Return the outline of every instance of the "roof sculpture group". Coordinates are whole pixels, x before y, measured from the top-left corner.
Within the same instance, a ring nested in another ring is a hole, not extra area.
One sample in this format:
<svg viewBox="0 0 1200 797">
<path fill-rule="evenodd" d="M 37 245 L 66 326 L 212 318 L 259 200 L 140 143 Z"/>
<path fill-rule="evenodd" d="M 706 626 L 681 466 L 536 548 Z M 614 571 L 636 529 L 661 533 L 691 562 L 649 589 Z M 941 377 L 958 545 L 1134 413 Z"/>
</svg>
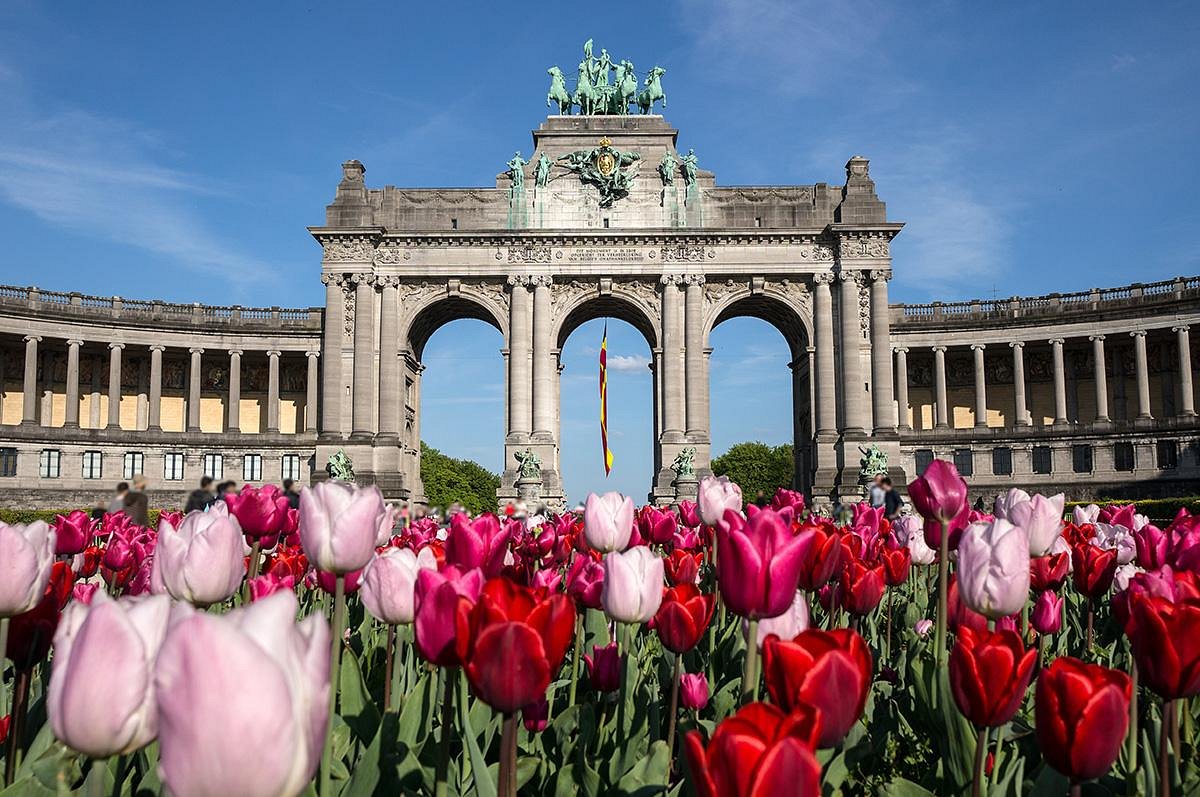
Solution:
<svg viewBox="0 0 1200 797">
<path fill-rule="evenodd" d="M 551 84 L 547 96 L 547 107 L 558 105 L 560 115 L 571 115 L 576 107 L 582 115 L 625 115 L 630 113 L 630 106 L 635 103 L 641 114 L 651 114 L 657 101 L 661 101 L 663 109 L 667 106 L 666 96 L 661 85 L 661 79 L 667 70 L 659 66 L 653 67 L 642 82 L 640 92 L 638 78 L 633 63 L 627 60 L 614 61 L 605 48 L 601 49 L 599 57 L 593 56 L 593 41 L 589 38 L 583 45 L 584 59 L 579 63 L 576 88 L 573 93 L 568 91 L 564 74 L 557 65 L 546 70 L 551 77 Z"/>
</svg>

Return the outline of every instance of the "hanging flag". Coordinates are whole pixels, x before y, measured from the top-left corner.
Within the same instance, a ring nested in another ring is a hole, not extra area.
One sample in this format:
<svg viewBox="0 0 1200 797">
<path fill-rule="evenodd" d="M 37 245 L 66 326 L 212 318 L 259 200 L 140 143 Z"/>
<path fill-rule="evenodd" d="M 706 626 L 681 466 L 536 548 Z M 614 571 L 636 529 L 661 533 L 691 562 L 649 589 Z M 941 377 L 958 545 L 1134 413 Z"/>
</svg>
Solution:
<svg viewBox="0 0 1200 797">
<path fill-rule="evenodd" d="M 610 473 L 613 462 L 613 455 L 608 445 L 607 434 L 607 369 L 606 365 L 607 353 L 607 323 L 605 322 L 599 356 L 600 421 L 600 428 L 606 478 Z"/>
</svg>

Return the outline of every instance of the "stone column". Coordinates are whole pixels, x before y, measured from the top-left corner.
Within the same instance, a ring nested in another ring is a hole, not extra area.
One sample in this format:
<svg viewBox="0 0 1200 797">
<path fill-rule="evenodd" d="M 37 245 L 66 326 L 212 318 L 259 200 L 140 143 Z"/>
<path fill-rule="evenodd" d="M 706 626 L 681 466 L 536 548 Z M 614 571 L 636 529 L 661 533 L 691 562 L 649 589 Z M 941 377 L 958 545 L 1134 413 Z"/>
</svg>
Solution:
<svg viewBox="0 0 1200 797">
<path fill-rule="evenodd" d="M 818 435 L 835 436 L 837 432 L 833 319 L 831 286 L 835 276 L 831 271 L 814 274 L 814 345 L 816 349 L 817 412 L 816 427 Z"/>
<path fill-rule="evenodd" d="M 1180 377 L 1179 383 L 1180 395 L 1179 415 L 1183 417 L 1191 417 L 1196 415 L 1192 371 L 1192 366 L 1189 333 L 1189 326 L 1181 325 L 1172 328 L 1177 333 L 1178 365 Z"/>
<path fill-rule="evenodd" d="M 1014 410 L 1016 417 L 1014 426 L 1027 426 L 1031 425 L 1027 410 L 1023 352 L 1024 342 L 1014 341 L 1009 344 L 1013 351 L 1014 381 Z"/>
<path fill-rule="evenodd" d="M 979 428 L 987 428 L 987 420 L 986 378 L 985 363 L 985 344 L 971 344 L 974 360 L 974 380 L 975 416 L 974 427 Z"/>
<path fill-rule="evenodd" d="M 38 344 L 42 340 L 40 336 L 30 335 L 23 338 L 26 344 L 24 364 L 22 403 L 22 425 L 32 425 L 37 423 Z"/>
<path fill-rule="evenodd" d="M 665 275 L 661 278 L 662 288 L 662 336 L 663 346 L 662 361 L 663 419 L 664 437 L 674 442 L 682 439 L 686 422 L 684 407 L 685 396 L 684 371 L 682 358 L 683 348 L 681 337 L 682 313 L 680 292 L 678 286 L 682 280 L 681 275 Z"/>
<path fill-rule="evenodd" d="M 1110 421 L 1108 405 L 1108 399 L 1104 335 L 1094 335 L 1089 337 L 1093 345 L 1094 375 L 1096 406 L 1096 422 L 1106 423 Z"/>
<path fill-rule="evenodd" d="M 321 414 L 320 433 L 325 436 L 341 437 L 342 353 L 342 344 L 345 333 L 345 311 L 343 287 L 343 275 L 326 273 L 321 279 L 326 288 L 325 312 L 322 341 L 322 348 L 325 358 L 321 387 Z"/>
<path fill-rule="evenodd" d="M 186 431 L 191 432 L 200 432 L 201 377 L 203 348 L 189 348 L 190 355 Z"/>
<path fill-rule="evenodd" d="M 403 407 L 402 378 L 400 366 L 399 341 L 399 276 L 378 277 L 381 288 L 378 416 L 378 431 L 377 438 L 391 446 L 399 446 Z"/>
<path fill-rule="evenodd" d="M 708 439 L 708 420 L 704 415 L 704 397 L 710 387 L 704 377 L 704 305 L 703 286 L 706 278 L 698 273 L 684 276 L 684 324 L 686 419 L 685 429 L 689 438 Z"/>
<path fill-rule="evenodd" d="M 97 354 L 92 356 L 92 374 L 89 413 L 89 428 L 97 429 L 102 427 L 102 420 L 100 407 L 102 392 L 103 370 L 103 358 Z"/>
<path fill-rule="evenodd" d="M 652 374 L 653 432 L 655 441 L 653 446 L 654 458 L 653 466 L 655 475 L 661 469 L 662 465 L 660 458 L 661 448 L 658 442 L 662 439 L 664 416 L 663 400 L 662 351 L 661 346 L 651 349 L 651 362 L 649 367 Z"/>
<path fill-rule="evenodd" d="M 514 442 L 525 442 L 532 431 L 531 368 L 531 321 L 530 294 L 528 288 L 529 276 L 514 276 L 507 278 L 511 289 L 510 301 L 509 348 L 509 399 L 508 403 L 509 433 Z M 507 468 L 513 463 L 505 462 Z"/>
<path fill-rule="evenodd" d="M 535 438 L 542 442 L 554 440 L 555 410 L 553 399 L 556 365 L 553 353 L 551 299 L 552 278 L 548 275 L 536 275 L 531 278 L 533 289 L 532 383 L 533 414 L 532 419 L 532 430 Z M 544 463 L 548 468 L 552 463 Z"/>
<path fill-rule="evenodd" d="M 949 416 L 949 409 L 947 393 L 945 363 L 946 346 L 936 346 L 932 348 L 934 354 L 935 374 L 936 409 L 935 428 L 942 429 L 950 429 Z"/>
<path fill-rule="evenodd" d="M 166 347 L 159 345 L 151 345 L 150 349 L 151 357 L 148 417 L 148 430 L 155 431 L 161 431 L 161 405 L 162 383 L 162 354 Z"/>
<path fill-rule="evenodd" d="M 1139 420 L 1147 420 L 1152 419 L 1150 400 L 1150 393 L 1145 330 L 1137 330 L 1129 334 L 1134 338 L 1135 356 L 1135 362 L 1138 396 Z"/>
<path fill-rule="evenodd" d="M 911 431 L 912 426 L 909 420 L 909 396 L 908 392 L 907 347 L 898 347 L 894 350 L 896 360 L 895 367 L 896 389 L 898 416 L 898 428 L 902 431 Z"/>
<path fill-rule="evenodd" d="M 125 344 L 121 343 L 110 343 L 109 377 L 108 390 L 108 416 L 107 429 L 120 429 L 121 374 L 121 353 Z"/>
<path fill-rule="evenodd" d="M 241 364 L 242 350 L 234 349 L 228 352 L 230 359 L 228 381 L 228 394 L 226 412 L 226 431 L 240 434 Z"/>
<path fill-rule="evenodd" d="M 317 418 L 317 410 L 319 386 L 319 370 L 318 366 L 320 351 L 311 350 L 306 352 L 307 364 L 306 385 L 305 432 L 316 432 L 318 427 Z"/>
<path fill-rule="evenodd" d="M 138 365 L 137 410 L 137 430 L 145 430 L 148 425 L 148 413 L 149 385 L 148 362 L 140 356 L 137 360 Z"/>
<path fill-rule="evenodd" d="M 80 368 L 79 359 L 80 347 L 84 341 L 77 339 L 67 340 L 68 348 L 67 369 L 65 395 L 65 419 L 64 426 L 70 428 L 78 428 L 80 404 L 79 387 Z"/>
<path fill-rule="evenodd" d="M 1053 338 L 1048 341 L 1052 347 L 1053 377 L 1054 381 L 1055 411 L 1054 426 L 1062 426 L 1068 424 L 1065 376 L 1065 368 L 1063 350 L 1064 338 Z"/>
<path fill-rule="evenodd" d="M 374 313 L 375 301 L 375 277 L 368 273 L 358 273 L 351 276 L 355 287 L 355 302 L 352 407 L 352 425 L 351 438 L 360 441 L 370 440 L 373 436 L 373 417 L 376 404 L 375 383 L 375 363 L 376 357 L 374 349 L 375 325 Z"/>
<path fill-rule="evenodd" d="M 871 355 L 871 380 L 874 429 L 875 433 L 896 431 L 897 424 L 892 388 L 889 305 L 887 284 L 892 276 L 891 270 L 878 269 L 870 271 Z"/>
<path fill-rule="evenodd" d="M 840 378 L 846 389 L 843 398 L 843 425 L 845 433 L 866 434 L 866 417 L 864 393 L 864 380 L 861 364 L 861 346 L 862 330 L 860 316 L 860 302 L 862 278 L 862 272 L 842 270 L 840 274 L 840 342 L 842 373 Z"/>
<path fill-rule="evenodd" d="M 268 377 L 267 433 L 278 433 L 280 425 L 280 386 L 279 362 L 281 352 L 277 350 L 271 350 L 267 352 L 269 360 Z"/>
</svg>

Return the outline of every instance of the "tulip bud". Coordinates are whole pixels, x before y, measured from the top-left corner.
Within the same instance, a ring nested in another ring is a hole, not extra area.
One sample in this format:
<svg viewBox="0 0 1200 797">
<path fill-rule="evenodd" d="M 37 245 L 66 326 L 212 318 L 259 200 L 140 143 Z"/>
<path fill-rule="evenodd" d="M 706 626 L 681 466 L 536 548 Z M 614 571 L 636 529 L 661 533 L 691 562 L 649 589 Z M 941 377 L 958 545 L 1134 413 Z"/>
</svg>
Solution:
<svg viewBox="0 0 1200 797">
<path fill-rule="evenodd" d="M 415 588 L 418 572 L 422 569 L 437 570 L 436 559 L 428 547 L 418 555 L 409 549 L 389 548 L 384 554 L 378 555 L 368 564 L 363 573 L 360 596 L 366 609 L 377 619 L 390 625 L 408 624 L 413 621 L 415 614 Z"/>
<path fill-rule="evenodd" d="M 218 503 L 208 511 L 193 511 L 184 518 L 177 530 L 165 521 L 160 522 L 158 541 L 152 563 L 152 580 L 174 598 L 202 607 L 222 602 L 237 591 L 245 574 L 243 533 L 236 520 Z"/>
<path fill-rule="evenodd" d="M 934 625 L 933 621 L 927 618 L 919 619 L 914 626 L 914 631 L 918 636 L 923 638 L 928 636 L 930 632 L 934 629 Z"/>
<path fill-rule="evenodd" d="M 605 646 L 593 646 L 593 656 L 583 656 L 588 671 L 591 684 L 597 691 L 604 692 L 616 691 L 620 687 L 621 660 L 617 645 L 614 641 Z"/>
<path fill-rule="evenodd" d="M 743 498 L 740 486 L 730 480 L 725 476 L 706 476 L 700 482 L 698 490 L 698 509 L 701 520 L 708 526 L 716 526 L 724 516 L 728 509 L 740 514 L 743 508 Z"/>
<path fill-rule="evenodd" d="M 584 513 L 584 537 L 593 549 L 604 553 L 625 550 L 629 543 L 633 530 L 635 512 L 632 499 L 614 491 L 601 496 L 591 493 L 586 499 Z"/>
<path fill-rule="evenodd" d="M 697 711 L 704 708 L 707 704 L 709 699 L 709 687 L 706 676 L 702 673 L 683 673 L 680 677 L 681 682 L 680 701 L 684 708 Z"/>
<path fill-rule="evenodd" d="M 309 559 L 318 570 L 342 574 L 361 569 L 370 561 L 375 552 L 375 540 L 385 512 L 382 496 L 377 486 L 361 487 L 336 481 L 325 481 L 303 489 L 301 496 L 300 527 L 301 542 Z"/>
<path fill-rule="evenodd" d="M 664 570 L 663 561 L 647 547 L 637 546 L 623 553 L 611 552 L 604 556 L 604 581 L 601 598 L 605 613 L 611 618 L 619 622 L 634 623 L 645 623 L 655 616 L 662 601 L 664 585 Z"/>
<path fill-rule="evenodd" d="M 1032 626 L 1039 634 L 1048 635 L 1056 633 L 1061 629 L 1062 623 L 1064 599 L 1051 590 L 1045 590 L 1039 594 L 1030 617 L 1030 622 Z"/>
<path fill-rule="evenodd" d="M 540 700 L 522 708 L 522 719 L 525 729 L 531 733 L 539 733 L 545 730 L 548 725 L 548 717 L 549 705 L 547 700 L 544 697 Z"/>
</svg>

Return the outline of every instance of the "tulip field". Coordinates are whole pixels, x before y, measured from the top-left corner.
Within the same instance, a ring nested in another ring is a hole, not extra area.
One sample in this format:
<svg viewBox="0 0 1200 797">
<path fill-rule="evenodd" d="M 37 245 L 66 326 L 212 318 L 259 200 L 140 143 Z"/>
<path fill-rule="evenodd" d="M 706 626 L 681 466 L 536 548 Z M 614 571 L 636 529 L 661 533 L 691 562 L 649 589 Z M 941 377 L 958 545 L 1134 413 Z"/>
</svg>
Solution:
<svg viewBox="0 0 1200 797">
<path fill-rule="evenodd" d="M 0 526 L 0 650 L 5 652 L 0 714 L 4 777 L 0 795 L 152 795 L 237 797 L 407 795 L 671 795 L 779 797 L 817 795 L 1200 795 L 1200 514 L 1156 524 L 1127 507 L 1081 507 L 1065 514 L 1063 499 L 1010 490 L 986 514 L 970 509 L 966 484 L 951 464 L 936 460 L 907 489 L 913 514 L 890 520 L 863 503 L 836 521 L 808 509 L 803 495 L 780 489 L 768 506 L 745 505 L 738 486 L 721 477 L 703 479 L 697 503 L 641 508 L 617 493 L 589 496 L 582 514 L 519 517 L 454 515 L 444 527 L 425 519 L 405 525 L 376 489 L 326 480 L 304 490 L 297 511 L 275 487 L 251 488 L 187 516 L 164 511 L 156 529 L 131 525 L 126 515 L 65 514 L 52 523 Z"/>
</svg>

